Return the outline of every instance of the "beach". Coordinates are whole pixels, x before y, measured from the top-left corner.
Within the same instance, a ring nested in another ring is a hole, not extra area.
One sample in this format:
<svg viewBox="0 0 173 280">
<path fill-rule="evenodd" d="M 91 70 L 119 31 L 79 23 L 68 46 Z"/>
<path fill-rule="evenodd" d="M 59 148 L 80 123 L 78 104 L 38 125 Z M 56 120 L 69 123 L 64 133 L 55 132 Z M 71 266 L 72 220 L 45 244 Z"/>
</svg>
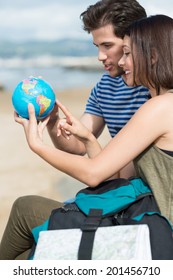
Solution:
<svg viewBox="0 0 173 280">
<path fill-rule="evenodd" d="M 11 101 L 11 93 L 1 90 L 0 93 L 0 125 L 1 129 L 0 146 L 1 155 L 0 166 L 0 240 L 1 238 L 13 203 L 18 196 L 31 195 L 39 195 L 55 199 L 59 201 L 63 201 L 74 196 L 77 191 L 85 186 L 81 183 L 67 175 L 57 170 L 45 162 L 30 150 L 27 144 L 23 130 L 23 129 L 19 124 L 14 121 L 13 114 L 14 110 Z M 89 95 L 91 88 L 75 88 L 73 89 L 67 89 L 60 92 L 56 91 L 57 98 L 65 105 L 66 105 L 75 116 L 80 117 L 85 108 L 86 101 Z M 102 146 L 103 146 L 111 139 L 106 128 L 99 140 Z M 46 129 L 45 131 L 44 136 L 44 141 L 50 145 L 52 144 Z"/>
</svg>

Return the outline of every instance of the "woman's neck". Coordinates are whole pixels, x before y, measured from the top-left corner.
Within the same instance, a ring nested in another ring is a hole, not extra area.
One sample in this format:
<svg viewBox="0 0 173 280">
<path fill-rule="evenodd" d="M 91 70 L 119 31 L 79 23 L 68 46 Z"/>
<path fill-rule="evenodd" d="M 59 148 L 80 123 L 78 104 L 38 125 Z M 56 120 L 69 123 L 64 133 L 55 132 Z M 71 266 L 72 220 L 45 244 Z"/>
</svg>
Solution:
<svg viewBox="0 0 173 280">
<path fill-rule="evenodd" d="M 149 90 L 151 97 L 155 97 L 157 95 L 156 91 L 157 90 L 153 88 L 149 88 Z"/>
</svg>

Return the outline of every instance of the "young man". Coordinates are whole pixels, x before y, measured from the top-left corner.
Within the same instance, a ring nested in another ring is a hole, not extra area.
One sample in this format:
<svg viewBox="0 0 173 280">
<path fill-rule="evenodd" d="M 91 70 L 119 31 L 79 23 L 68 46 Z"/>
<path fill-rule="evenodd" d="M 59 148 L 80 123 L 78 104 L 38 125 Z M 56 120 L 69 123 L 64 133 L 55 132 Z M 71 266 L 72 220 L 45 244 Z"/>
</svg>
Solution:
<svg viewBox="0 0 173 280">
<path fill-rule="evenodd" d="M 118 66 L 118 62 L 122 54 L 122 45 L 124 33 L 127 27 L 134 21 L 141 18 L 146 17 L 146 13 L 143 7 L 141 7 L 137 1 L 121 0 L 102 0 L 91 6 L 84 12 L 80 15 L 83 21 L 84 30 L 85 30 L 92 35 L 94 44 L 98 49 L 98 58 L 100 62 L 102 62 L 107 73 L 104 74 L 92 91 L 86 105 L 86 109 L 80 120 L 96 137 L 99 137 L 106 124 L 110 133 L 111 137 L 114 137 L 127 122 L 141 105 L 149 98 L 148 90 L 141 86 L 135 87 L 127 87 L 124 82 L 121 76 L 123 70 Z M 58 114 L 52 114 L 52 117 L 48 124 L 48 131 L 55 146 L 60 149 L 71 153 L 80 154 L 85 154 L 85 149 L 82 143 L 72 136 L 67 140 L 63 131 L 63 136 L 60 130 L 58 131 L 61 136 L 57 137 L 57 125 L 60 120 L 59 119 Z M 119 175 L 121 177 L 130 177 L 132 174 L 132 170 L 126 167 Z"/>
<path fill-rule="evenodd" d="M 122 50 L 123 38 L 126 28 L 134 21 L 140 18 L 147 17 L 144 8 L 140 6 L 138 2 L 134 0 L 102 0 L 91 6 L 81 15 L 84 25 L 84 29 L 92 34 L 93 42 L 98 48 L 98 58 L 103 64 L 107 72 L 93 89 L 87 103 L 85 112 L 81 118 L 82 123 L 91 130 L 93 134 L 97 137 L 101 134 L 106 124 L 112 137 L 121 129 L 136 111 L 149 97 L 148 91 L 142 87 L 135 87 L 131 88 L 127 87 L 121 77 L 122 71 L 118 64 L 119 59 L 122 55 Z M 33 243 L 33 238 L 31 229 L 41 224 L 49 217 L 51 210 L 61 206 L 60 202 L 37 196 L 26 196 L 16 200 L 13 206 L 0 246 L 0 259 L 26 259 Z M 51 138 L 55 146 L 70 153 L 83 154 L 86 152 L 82 143 L 70 135 L 70 140 L 67 141 L 66 137 L 67 135 L 58 130 L 59 135 L 61 136 L 57 137 L 57 126 L 60 121 L 58 111 L 54 110 L 47 127 Z M 119 174 L 123 177 L 130 175 L 129 170 Z"/>
</svg>

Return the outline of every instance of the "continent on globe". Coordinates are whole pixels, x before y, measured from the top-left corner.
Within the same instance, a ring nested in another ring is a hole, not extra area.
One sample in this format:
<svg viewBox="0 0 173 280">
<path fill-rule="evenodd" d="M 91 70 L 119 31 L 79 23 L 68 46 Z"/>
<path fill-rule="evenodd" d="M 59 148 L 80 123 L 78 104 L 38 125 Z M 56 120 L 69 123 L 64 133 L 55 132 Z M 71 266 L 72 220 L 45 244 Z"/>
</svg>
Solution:
<svg viewBox="0 0 173 280">
<path fill-rule="evenodd" d="M 44 118 L 50 114 L 54 107 L 55 103 L 55 95 L 53 90 L 49 84 L 45 81 L 42 79 L 41 79 L 33 77 L 22 80 L 16 87 L 12 95 L 12 102 L 15 110 L 18 114 L 20 116 L 24 118 L 29 118 L 28 111 L 28 103 L 32 103 L 35 109 L 36 118 L 39 120 Z"/>
<path fill-rule="evenodd" d="M 22 88 L 27 94 L 31 94 L 32 96 L 33 92 L 32 91 L 37 83 L 37 81 L 36 80 L 26 79 L 24 80 L 23 81 Z"/>
<path fill-rule="evenodd" d="M 40 106 L 40 110 L 39 115 L 40 116 L 49 108 L 51 101 L 51 100 L 46 97 L 42 95 L 38 95 L 36 101 L 39 105 Z"/>
</svg>

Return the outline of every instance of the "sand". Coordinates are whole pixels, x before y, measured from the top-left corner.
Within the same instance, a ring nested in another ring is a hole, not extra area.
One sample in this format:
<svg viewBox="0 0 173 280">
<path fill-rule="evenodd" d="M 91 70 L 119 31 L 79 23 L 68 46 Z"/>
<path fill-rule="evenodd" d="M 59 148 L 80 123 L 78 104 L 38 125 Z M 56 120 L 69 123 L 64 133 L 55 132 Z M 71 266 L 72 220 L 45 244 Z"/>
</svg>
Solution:
<svg viewBox="0 0 173 280">
<path fill-rule="evenodd" d="M 67 175 L 55 169 L 32 152 L 27 145 L 22 126 L 15 122 L 13 116 L 13 107 L 11 101 L 11 94 L 1 90 L 0 95 L 0 126 L 1 130 L 0 145 L 1 156 L 0 159 L 0 240 L 1 238 L 13 203 L 17 197 L 25 195 L 40 195 L 61 201 L 73 197 L 78 190 L 84 187 L 84 185 Z M 68 107 L 75 116 L 80 117 L 84 110 L 87 98 L 90 92 L 90 88 L 86 89 L 73 89 L 60 92 L 55 92 L 60 101 Z M 105 130 L 99 140 L 103 146 L 107 143 L 110 138 L 106 129 Z M 45 129 L 44 139 L 48 144 L 52 145 L 50 139 L 46 130 Z"/>
</svg>

